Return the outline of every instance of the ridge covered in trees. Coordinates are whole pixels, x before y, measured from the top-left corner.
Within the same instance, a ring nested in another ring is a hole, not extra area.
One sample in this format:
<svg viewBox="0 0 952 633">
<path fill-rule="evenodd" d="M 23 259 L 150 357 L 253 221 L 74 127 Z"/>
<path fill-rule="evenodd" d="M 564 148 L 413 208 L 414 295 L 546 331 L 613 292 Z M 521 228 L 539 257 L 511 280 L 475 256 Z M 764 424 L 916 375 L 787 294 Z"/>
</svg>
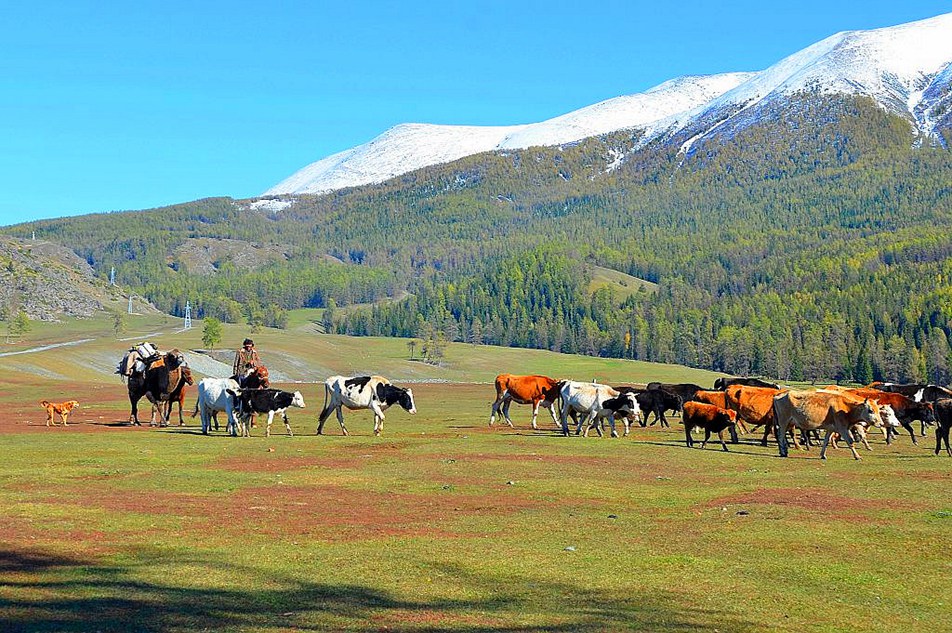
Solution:
<svg viewBox="0 0 952 633">
<path fill-rule="evenodd" d="M 638 150 L 639 131 L 625 131 L 564 146 L 485 154 L 414 172 L 380 185 L 303 198 L 279 212 L 261 211 L 222 197 L 148 211 L 103 214 L 37 222 L 3 229 L 18 236 L 31 231 L 75 249 L 104 279 L 115 265 L 118 282 L 174 314 L 181 314 L 188 299 L 197 315 L 280 326 L 289 308 L 374 304 L 332 312 L 325 322 L 337 332 L 414 337 L 437 330 L 447 339 L 677 363 L 739 374 L 761 374 L 787 380 L 952 380 L 949 338 L 952 328 L 952 154 L 941 145 L 914 138 L 909 122 L 866 99 L 804 94 L 780 112 L 760 112 L 760 123 L 695 142 L 688 153 L 678 151 L 688 136 L 657 140 Z M 288 258 L 247 270 L 225 256 L 211 275 L 192 272 L 174 254 L 186 238 L 226 238 L 254 245 L 279 245 Z M 618 298 L 609 288 L 587 291 L 592 263 L 658 284 Z M 375 303 L 405 292 L 402 301 Z"/>
</svg>

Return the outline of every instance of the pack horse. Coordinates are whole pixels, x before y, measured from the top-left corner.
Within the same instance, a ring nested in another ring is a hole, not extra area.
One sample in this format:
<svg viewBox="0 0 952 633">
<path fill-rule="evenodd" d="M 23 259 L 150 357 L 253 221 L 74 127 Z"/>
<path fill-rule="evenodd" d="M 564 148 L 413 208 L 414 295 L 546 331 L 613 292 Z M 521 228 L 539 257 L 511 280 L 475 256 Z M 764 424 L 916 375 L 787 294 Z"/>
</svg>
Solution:
<svg viewBox="0 0 952 633">
<path fill-rule="evenodd" d="M 144 395 L 153 406 L 150 424 L 155 424 L 155 413 L 157 406 L 163 419 L 158 423 L 163 426 L 167 425 L 171 408 L 170 403 L 184 386 L 193 384 L 192 375 L 180 350 L 174 349 L 164 354 L 158 354 L 150 344 L 148 356 L 138 350 L 129 352 L 120 364 L 118 373 L 128 377 L 127 389 L 131 406 L 130 420 L 135 425 L 139 425 L 137 403 Z M 144 347 L 149 344 L 143 344 L 138 347 Z"/>
</svg>

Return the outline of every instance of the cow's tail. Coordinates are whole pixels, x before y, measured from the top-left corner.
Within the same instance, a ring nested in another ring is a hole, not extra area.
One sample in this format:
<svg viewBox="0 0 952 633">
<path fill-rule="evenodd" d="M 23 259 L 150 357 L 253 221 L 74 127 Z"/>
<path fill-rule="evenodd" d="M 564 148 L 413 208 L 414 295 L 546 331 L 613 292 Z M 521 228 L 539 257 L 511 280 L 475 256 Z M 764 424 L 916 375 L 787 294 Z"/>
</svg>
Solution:
<svg viewBox="0 0 952 633">
<path fill-rule="evenodd" d="M 780 457 L 788 457 L 788 446 L 786 434 L 786 429 L 781 430 L 780 425 L 780 413 L 778 410 L 778 403 L 775 398 L 771 407 L 773 418 L 773 426 L 775 437 L 778 443 L 778 448 Z M 794 433 L 797 431 L 794 428 Z"/>
<path fill-rule="evenodd" d="M 323 406 L 321 412 L 319 416 L 319 422 L 323 423 L 328 415 L 327 406 L 330 390 L 329 384 L 325 383 L 325 397 Z"/>
<path fill-rule="evenodd" d="M 558 380 L 555 386 L 557 396 L 554 401 L 557 403 L 558 409 L 558 416 L 561 423 L 561 413 L 563 409 L 562 390 L 567 380 L 563 379 Z"/>
</svg>

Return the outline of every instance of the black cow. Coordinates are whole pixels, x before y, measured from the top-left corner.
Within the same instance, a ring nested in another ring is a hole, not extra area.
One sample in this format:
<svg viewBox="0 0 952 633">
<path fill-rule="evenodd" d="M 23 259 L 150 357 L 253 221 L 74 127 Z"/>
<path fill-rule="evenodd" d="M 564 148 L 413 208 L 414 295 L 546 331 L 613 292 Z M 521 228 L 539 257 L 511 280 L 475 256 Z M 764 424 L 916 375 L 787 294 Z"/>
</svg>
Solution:
<svg viewBox="0 0 952 633">
<path fill-rule="evenodd" d="M 680 412 L 684 402 L 688 402 L 693 400 L 695 395 L 698 391 L 705 390 L 701 386 L 691 383 L 666 383 L 652 382 L 647 385 L 647 390 L 661 390 L 677 396 L 681 401 L 675 411 Z"/>
<path fill-rule="evenodd" d="M 651 423 L 652 426 L 660 420 L 661 427 L 671 427 L 664 415 L 666 410 L 679 411 L 682 405 L 681 398 L 663 389 L 639 389 L 632 387 L 615 387 L 616 390 L 623 394 L 630 393 L 634 394 L 637 403 L 641 411 L 641 418 L 640 423 L 642 427 L 648 426 L 648 413 L 654 413 L 654 419 Z"/>
<path fill-rule="evenodd" d="M 934 409 L 934 403 L 930 402 L 911 402 L 907 407 L 899 408 L 893 407 L 897 418 L 901 426 L 907 430 L 910 434 L 913 444 L 917 444 L 917 442 L 912 425 L 915 420 L 919 420 L 923 430 L 928 426 L 936 423 L 936 417 Z M 891 444 L 893 436 L 897 434 L 897 430 L 891 426 L 886 426 L 886 443 Z"/>
<path fill-rule="evenodd" d="M 948 455 L 952 457 L 952 450 L 949 443 L 950 429 L 952 429 L 952 399 L 942 399 L 933 403 L 936 420 L 936 431 L 935 429 L 936 440 L 935 455 L 939 454 L 943 440 Z"/>
<path fill-rule="evenodd" d="M 277 413 L 281 414 L 289 436 L 293 436 L 286 410 L 291 406 L 305 408 L 303 396 L 299 391 L 289 392 L 271 388 L 260 388 L 256 389 L 244 389 L 237 391 L 227 390 L 235 399 L 234 405 L 240 427 L 239 432 L 243 437 L 250 437 L 250 421 L 253 414 L 268 414 L 266 437 L 270 437 L 270 430 L 274 415 Z"/>
<path fill-rule="evenodd" d="M 738 384 L 746 386 L 758 387 L 775 389 L 779 389 L 780 385 L 751 377 L 733 377 L 731 378 L 723 377 L 715 380 L 713 386 L 714 390 L 724 391 L 730 386 Z"/>
<path fill-rule="evenodd" d="M 131 407 L 130 422 L 135 425 L 140 425 L 138 418 L 138 402 L 144 395 L 153 405 L 150 425 L 155 425 L 155 409 L 159 404 L 168 402 L 173 394 L 185 383 L 192 385 L 190 372 L 183 371 L 187 366 L 184 357 L 177 349 L 173 349 L 157 360 L 149 364 L 144 372 L 135 372 L 129 378 L 127 386 Z M 159 413 L 164 419 L 160 425 L 167 426 L 171 406 Z"/>
</svg>

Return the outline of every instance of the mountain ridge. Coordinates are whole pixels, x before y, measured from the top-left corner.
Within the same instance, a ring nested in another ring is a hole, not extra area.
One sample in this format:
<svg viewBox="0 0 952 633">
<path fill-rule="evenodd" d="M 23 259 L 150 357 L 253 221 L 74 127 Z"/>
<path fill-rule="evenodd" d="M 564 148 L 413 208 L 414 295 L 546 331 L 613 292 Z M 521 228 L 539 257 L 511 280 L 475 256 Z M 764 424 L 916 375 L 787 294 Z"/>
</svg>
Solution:
<svg viewBox="0 0 952 633">
<path fill-rule="evenodd" d="M 264 192 L 263 196 L 290 194 L 320 194 L 354 186 L 378 183 L 427 166 L 449 162 L 478 153 L 542 146 L 555 146 L 622 130 L 640 130 L 635 149 L 659 138 L 674 137 L 686 130 L 692 131 L 680 150 L 689 154 L 694 143 L 731 121 L 733 125 L 748 125 L 744 117 L 766 102 L 781 101 L 801 92 L 853 94 L 872 97 L 881 106 L 908 117 L 920 142 L 930 139 L 944 143 L 940 132 L 952 122 L 952 12 L 927 19 L 879 29 L 842 31 L 788 56 L 761 72 L 741 72 L 674 78 L 642 93 L 613 98 L 537 123 L 513 126 L 440 126 L 424 124 L 399 124 L 367 143 L 313 162 Z"/>
</svg>

